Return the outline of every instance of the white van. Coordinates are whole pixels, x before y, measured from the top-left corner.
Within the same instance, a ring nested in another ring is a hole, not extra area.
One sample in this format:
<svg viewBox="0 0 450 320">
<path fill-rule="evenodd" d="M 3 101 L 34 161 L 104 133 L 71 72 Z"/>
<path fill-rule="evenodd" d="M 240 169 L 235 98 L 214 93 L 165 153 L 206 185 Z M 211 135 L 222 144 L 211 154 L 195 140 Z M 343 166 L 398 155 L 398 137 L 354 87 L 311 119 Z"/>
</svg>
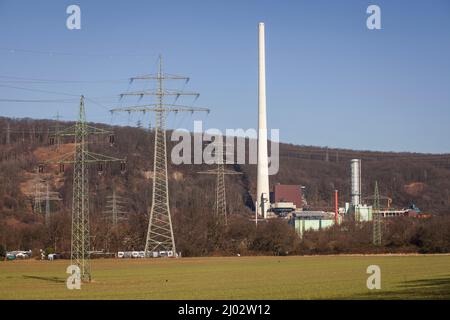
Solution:
<svg viewBox="0 0 450 320">
<path fill-rule="evenodd" d="M 17 259 L 26 259 L 30 257 L 24 252 L 19 252 L 15 255 Z"/>
<path fill-rule="evenodd" d="M 160 257 L 166 257 L 167 256 L 167 252 L 165 251 L 160 251 L 159 254 Z"/>
</svg>

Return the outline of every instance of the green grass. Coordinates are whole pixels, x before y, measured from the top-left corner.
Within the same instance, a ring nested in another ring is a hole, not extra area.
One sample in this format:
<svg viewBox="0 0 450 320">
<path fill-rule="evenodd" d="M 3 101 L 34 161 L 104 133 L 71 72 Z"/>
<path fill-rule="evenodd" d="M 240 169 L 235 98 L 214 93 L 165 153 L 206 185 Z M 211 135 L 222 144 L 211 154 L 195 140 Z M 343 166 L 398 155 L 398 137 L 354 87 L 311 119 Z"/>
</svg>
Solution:
<svg viewBox="0 0 450 320">
<path fill-rule="evenodd" d="M 325 256 L 303 257 L 231 257 L 129 260 L 113 259 L 92 261 L 93 282 L 82 285 L 81 290 L 68 290 L 65 283 L 67 275 L 65 271 L 70 262 L 66 260 L 46 261 L 0 261 L 0 299 L 450 299 L 450 255 L 424 255 L 422 256 Z M 366 267 L 373 264 L 381 266 L 382 290 L 368 290 L 366 286 Z"/>
</svg>

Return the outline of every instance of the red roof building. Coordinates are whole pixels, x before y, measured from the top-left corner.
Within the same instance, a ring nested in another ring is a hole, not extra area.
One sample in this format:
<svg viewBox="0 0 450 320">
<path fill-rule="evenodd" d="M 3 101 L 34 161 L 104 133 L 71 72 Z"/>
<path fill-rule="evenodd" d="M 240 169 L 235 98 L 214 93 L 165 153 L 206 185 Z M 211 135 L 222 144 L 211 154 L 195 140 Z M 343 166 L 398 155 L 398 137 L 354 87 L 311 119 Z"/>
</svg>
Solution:
<svg viewBox="0 0 450 320">
<path fill-rule="evenodd" d="M 276 202 L 291 202 L 295 204 L 297 208 L 302 208 L 302 201 L 301 186 L 299 185 L 289 185 L 275 184 L 273 190 L 273 201 Z"/>
</svg>

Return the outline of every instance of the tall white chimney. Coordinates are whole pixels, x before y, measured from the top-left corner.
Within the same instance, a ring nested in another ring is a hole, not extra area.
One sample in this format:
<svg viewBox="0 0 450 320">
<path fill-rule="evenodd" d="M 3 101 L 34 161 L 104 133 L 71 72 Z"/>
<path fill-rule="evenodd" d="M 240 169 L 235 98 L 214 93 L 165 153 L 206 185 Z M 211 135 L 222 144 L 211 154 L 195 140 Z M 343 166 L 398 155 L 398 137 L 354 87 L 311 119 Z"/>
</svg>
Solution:
<svg viewBox="0 0 450 320">
<path fill-rule="evenodd" d="M 352 159 L 351 162 L 351 204 L 355 206 L 361 204 L 361 160 L 359 159 Z"/>
<path fill-rule="evenodd" d="M 257 208 L 256 208 L 258 215 L 267 218 L 267 211 L 270 205 L 269 194 L 268 160 L 267 139 L 266 103 L 266 91 L 265 68 L 265 36 L 264 23 L 259 23 L 259 62 L 258 105 L 258 145 L 257 180 Z"/>
</svg>

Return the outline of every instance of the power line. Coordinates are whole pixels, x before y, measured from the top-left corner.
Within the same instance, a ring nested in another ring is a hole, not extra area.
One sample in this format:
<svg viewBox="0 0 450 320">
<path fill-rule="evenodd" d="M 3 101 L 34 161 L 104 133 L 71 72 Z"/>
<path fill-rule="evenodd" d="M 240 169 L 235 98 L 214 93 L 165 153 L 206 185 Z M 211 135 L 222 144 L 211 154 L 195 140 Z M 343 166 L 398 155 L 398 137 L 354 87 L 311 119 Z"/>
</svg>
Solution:
<svg viewBox="0 0 450 320">
<path fill-rule="evenodd" d="M 147 57 L 150 55 L 147 53 L 116 53 L 118 52 L 112 53 L 85 53 L 87 52 L 79 53 L 70 52 L 52 51 L 39 50 L 25 49 L 11 48 L 1 47 L 0 50 L 1 51 L 12 54 L 17 53 L 36 54 L 53 56 L 56 55 L 67 56 L 90 57 L 109 57 L 109 58 L 122 56 L 123 57 L 133 57 L 143 56 Z"/>
<path fill-rule="evenodd" d="M 36 99 L 12 99 L 0 98 L 0 102 L 17 103 L 72 103 L 76 100 L 74 99 L 48 99 L 44 100 Z"/>
<path fill-rule="evenodd" d="M 2 87 L 16 89 L 21 90 L 38 92 L 55 94 L 62 95 L 77 97 L 79 96 L 79 95 L 71 93 L 61 92 L 44 90 L 40 89 L 35 89 L 22 87 L 12 86 L 0 84 L 0 87 Z"/>
<path fill-rule="evenodd" d="M 13 82 L 40 83 L 53 83 L 57 84 L 66 83 L 119 83 L 127 81 L 129 81 L 130 80 L 126 78 L 120 79 L 115 79 L 87 80 L 79 80 L 57 79 L 51 79 L 35 78 L 31 78 L 11 76 L 0 76 L 0 78 L 5 79 L 9 79 L 7 80 L 0 80 L 0 82 Z"/>
</svg>

